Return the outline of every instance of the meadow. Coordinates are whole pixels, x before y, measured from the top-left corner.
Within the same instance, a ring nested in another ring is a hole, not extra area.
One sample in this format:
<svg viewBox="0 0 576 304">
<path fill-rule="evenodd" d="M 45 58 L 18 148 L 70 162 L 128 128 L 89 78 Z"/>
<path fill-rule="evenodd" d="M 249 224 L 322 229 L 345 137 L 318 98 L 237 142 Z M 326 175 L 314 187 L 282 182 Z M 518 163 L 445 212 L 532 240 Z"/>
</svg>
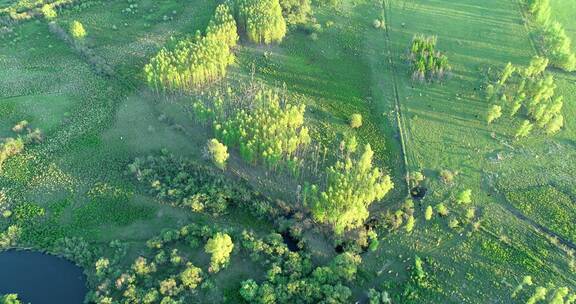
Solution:
<svg viewBox="0 0 576 304">
<path fill-rule="evenodd" d="M 395 303 L 525 303 L 538 285 L 548 287 L 548 303 L 559 286 L 576 291 L 576 214 L 573 209 L 576 198 L 576 129 L 572 122 L 576 114 L 576 74 L 549 67 L 547 72 L 555 77 L 557 94 L 564 95 L 564 127 L 552 137 L 536 131 L 526 138 L 513 137 L 522 120 L 503 118 L 487 125 L 486 70 L 501 70 L 508 62 L 525 68 L 540 51 L 521 1 L 484 0 L 352 0 L 312 2 L 313 12 L 305 24 L 290 27 L 282 42 L 266 45 L 250 42 L 243 30 L 233 52 L 236 58 L 224 78 L 189 93 L 155 93 L 146 83 L 144 67 L 159 50 L 206 29 L 219 3 L 202 0 L 91 0 L 62 7 L 52 21 L 40 16 L 17 22 L 0 21 L 0 138 L 20 136 L 12 128 L 23 120 L 42 132 L 42 141 L 26 143 L 24 151 L 0 163 L 0 211 L 10 210 L 9 216 L 0 216 L 0 242 L 9 237 L 9 226 L 20 228 L 19 236 L 0 249 L 33 249 L 63 256 L 84 267 L 91 291 L 86 301 L 102 303 L 133 297 L 147 303 L 201 302 L 210 303 L 269 303 L 312 302 L 330 298 L 333 303 L 386 303 L 388 297 Z M 297 153 L 323 169 L 352 154 L 342 144 L 354 134 L 361 146 L 369 143 L 374 153 L 374 165 L 391 178 L 395 188 L 369 206 L 370 216 L 356 228 L 340 236 L 314 216 L 302 196 L 308 184 L 326 185 L 328 179 L 316 169 L 302 168 L 300 175 L 256 161 L 247 163 L 237 148 L 227 147 L 230 154 L 224 171 L 215 167 L 206 155 L 206 142 L 215 136 L 214 128 L 197 122 L 192 105 L 195 100 L 232 88 L 249 96 L 254 87 L 270 88 L 286 99 L 306 106 L 304 122 L 320 152 L 305 147 Z M 437 36 L 437 46 L 449 59 L 451 74 L 443 81 L 419 82 L 412 78 L 408 52 L 413 37 L 419 34 Z M 575 6 L 568 1 L 552 0 L 552 15 L 563 24 L 572 40 L 576 42 Z M 222 233 L 232 236 L 234 250 L 218 271 L 206 245 Z M 81 21 L 87 33 L 80 48 L 54 31 L 55 25 L 67 31 L 74 20 Z M 195 271 L 198 266 L 202 277 L 185 291 L 174 285 L 186 270 Z M 512 298 L 513 291 L 527 275 L 536 283 Z M 457 203 L 460 192 L 471 189 L 471 203 Z M 350 128 L 350 116 L 361 113 L 362 127 Z M 425 188 L 425 197 L 410 197 L 411 188 Z M 408 178 L 418 171 L 426 178 L 417 182 Z M 0 1 L 0 9 L 17 2 Z M 430 205 L 434 211 L 429 219 L 425 212 Z"/>
</svg>

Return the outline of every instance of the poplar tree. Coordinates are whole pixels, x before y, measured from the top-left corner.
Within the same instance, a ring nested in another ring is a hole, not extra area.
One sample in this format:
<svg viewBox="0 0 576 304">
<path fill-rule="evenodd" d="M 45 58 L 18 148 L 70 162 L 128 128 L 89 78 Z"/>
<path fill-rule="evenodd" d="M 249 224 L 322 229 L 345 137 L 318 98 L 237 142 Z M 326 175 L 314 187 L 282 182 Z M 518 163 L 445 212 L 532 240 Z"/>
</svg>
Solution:
<svg viewBox="0 0 576 304">
<path fill-rule="evenodd" d="M 282 14 L 282 9 L 278 0 L 238 0 L 237 5 L 237 18 L 239 25 L 246 33 L 250 41 L 257 43 L 261 43 L 268 44 L 281 42 L 287 31 L 287 27 L 286 22 Z"/>
<path fill-rule="evenodd" d="M 338 235 L 345 230 L 360 227 L 369 216 L 368 207 L 375 201 L 382 199 L 394 186 L 389 175 L 384 175 L 381 170 L 372 166 L 373 151 L 367 143 L 361 156 L 357 160 L 349 156 L 343 161 L 339 161 L 334 165 L 327 168 L 327 183 L 324 190 L 318 193 L 317 187 L 313 186 L 311 208 L 314 219 L 322 223 L 330 224 Z"/>
<path fill-rule="evenodd" d="M 224 170 L 226 166 L 226 162 L 229 156 L 229 155 L 227 151 L 227 147 L 221 143 L 216 139 L 212 139 L 208 141 L 207 148 L 211 158 L 214 164 L 219 168 L 223 170 Z"/>
<path fill-rule="evenodd" d="M 528 136 L 532 130 L 533 126 L 533 124 L 528 120 L 524 120 L 520 126 L 517 130 L 515 137 L 517 139 L 519 138 Z"/>
<path fill-rule="evenodd" d="M 85 37 L 86 36 L 86 32 L 84 28 L 83 24 L 76 20 L 75 20 L 71 23 L 70 28 L 70 33 L 72 36 L 73 37 L 77 39 L 81 39 Z"/>
<path fill-rule="evenodd" d="M 487 116 L 487 123 L 490 124 L 495 120 L 501 117 L 502 113 L 502 109 L 501 106 L 497 105 L 493 105 L 490 109 Z"/>
</svg>

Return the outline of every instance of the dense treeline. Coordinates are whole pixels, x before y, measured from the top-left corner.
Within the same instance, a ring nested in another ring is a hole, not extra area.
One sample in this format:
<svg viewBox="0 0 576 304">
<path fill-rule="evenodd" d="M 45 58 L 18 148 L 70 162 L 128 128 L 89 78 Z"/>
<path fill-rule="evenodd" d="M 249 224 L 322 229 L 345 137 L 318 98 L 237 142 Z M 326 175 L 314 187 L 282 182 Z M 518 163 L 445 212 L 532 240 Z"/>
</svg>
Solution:
<svg viewBox="0 0 576 304">
<path fill-rule="evenodd" d="M 220 174 L 209 168 L 189 160 L 177 158 L 170 154 L 165 153 L 160 155 L 137 158 L 129 166 L 128 170 L 137 180 L 148 187 L 148 192 L 162 202 L 176 206 L 189 208 L 195 212 L 205 212 L 216 215 L 223 213 L 230 204 L 256 204 L 256 200 L 247 188 L 232 184 Z"/>
<path fill-rule="evenodd" d="M 239 148 L 241 156 L 248 162 L 254 162 L 261 159 L 269 166 L 274 167 L 282 160 L 290 160 L 292 155 L 299 149 L 311 142 L 308 128 L 304 126 L 304 118 L 305 106 L 285 102 L 281 104 L 280 96 L 271 90 L 262 90 L 255 95 L 252 102 L 252 109 L 241 110 L 223 122 L 214 125 L 216 135 L 227 145 Z"/>
<path fill-rule="evenodd" d="M 215 14 L 210 22 L 205 35 L 198 33 L 192 38 L 185 39 L 177 42 L 174 48 L 170 49 L 166 48 L 161 49 L 159 53 L 153 57 L 144 69 L 147 81 L 156 91 L 189 91 L 207 83 L 223 78 L 226 74 L 227 67 L 234 62 L 235 57 L 230 48 L 236 45 L 238 38 L 235 21 L 227 4 L 220 4 L 216 10 Z"/>
<path fill-rule="evenodd" d="M 243 281 L 240 291 L 241 296 L 249 303 L 349 303 L 352 291 L 345 285 L 355 280 L 358 266 L 361 262 L 361 257 L 353 253 L 345 252 L 335 257 L 328 265 L 314 267 L 309 255 L 290 251 L 282 241 L 282 236 L 274 233 L 265 238 L 259 239 L 253 233 L 242 232 L 242 246 L 254 261 L 261 263 L 269 269 L 263 282 L 259 283 L 252 279 Z"/>
<path fill-rule="evenodd" d="M 571 41 L 562 25 L 554 20 L 551 19 L 551 8 L 549 0 L 526 0 L 525 2 L 536 26 L 541 35 L 543 48 L 546 55 L 550 60 L 552 65 L 570 72 L 576 70 L 576 54 L 572 50 Z"/>
<path fill-rule="evenodd" d="M 412 79 L 420 81 L 441 81 L 448 77 L 451 68 L 448 63 L 448 57 L 436 49 L 437 37 L 433 36 L 416 35 L 412 40 L 407 56 L 412 68 Z"/>
<path fill-rule="evenodd" d="M 282 13 L 282 8 L 278 0 L 237 0 L 237 13 L 238 23 L 240 27 L 246 34 L 250 41 L 257 43 L 263 43 L 268 44 L 281 41 L 287 32 L 287 26 Z"/>
<path fill-rule="evenodd" d="M 555 91 L 556 87 L 553 76 L 545 73 L 549 60 L 545 58 L 536 56 L 531 61 L 529 66 L 524 69 L 516 67 L 509 63 L 499 72 L 489 71 L 489 83 L 486 88 L 488 100 L 494 102 L 487 115 L 487 122 L 491 123 L 503 115 L 502 109 L 509 117 L 518 116 L 524 119 L 518 128 L 514 137 L 518 138 L 528 136 L 535 126 L 541 129 L 547 134 L 551 135 L 555 134 L 563 127 L 564 119 L 562 114 L 563 96 L 556 96 Z"/>
</svg>

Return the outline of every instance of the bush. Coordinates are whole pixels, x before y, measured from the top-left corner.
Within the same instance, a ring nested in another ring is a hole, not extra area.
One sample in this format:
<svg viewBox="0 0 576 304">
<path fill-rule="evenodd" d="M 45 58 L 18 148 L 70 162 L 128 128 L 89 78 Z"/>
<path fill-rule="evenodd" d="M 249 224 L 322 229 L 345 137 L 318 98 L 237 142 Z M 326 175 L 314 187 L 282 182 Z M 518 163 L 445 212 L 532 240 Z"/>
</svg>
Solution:
<svg viewBox="0 0 576 304">
<path fill-rule="evenodd" d="M 350 118 L 350 127 L 354 128 L 358 128 L 362 126 L 362 115 L 360 114 L 352 114 Z"/>
<path fill-rule="evenodd" d="M 70 28 L 70 33 L 74 39 L 81 39 L 85 37 L 87 33 L 86 32 L 84 28 L 83 24 L 76 20 L 75 20 L 71 23 Z"/>
</svg>

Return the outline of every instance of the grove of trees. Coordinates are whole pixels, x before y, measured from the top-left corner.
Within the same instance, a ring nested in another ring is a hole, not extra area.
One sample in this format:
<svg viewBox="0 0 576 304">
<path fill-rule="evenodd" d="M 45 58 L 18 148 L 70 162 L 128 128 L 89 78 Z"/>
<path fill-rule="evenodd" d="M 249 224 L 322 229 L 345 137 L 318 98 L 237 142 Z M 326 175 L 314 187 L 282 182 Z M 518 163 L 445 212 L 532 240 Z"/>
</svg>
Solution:
<svg viewBox="0 0 576 304">
<path fill-rule="evenodd" d="M 407 57 L 412 68 L 412 79 L 417 80 L 422 82 L 427 81 L 442 81 L 447 77 L 451 69 L 446 55 L 436 50 L 437 38 L 436 36 L 431 36 L 417 35 L 413 37 L 410 48 L 409 48 Z"/>
<path fill-rule="evenodd" d="M 569 72 L 576 70 L 576 53 L 573 52 L 570 38 L 567 35 L 563 26 L 558 22 L 551 19 L 551 11 L 550 0 L 525 0 L 526 4 L 541 37 L 542 46 L 546 55 L 554 66 Z"/>
<path fill-rule="evenodd" d="M 281 42 L 287 32 L 287 25 L 282 13 L 282 8 L 278 0 L 237 0 L 237 13 L 238 23 L 241 29 L 246 32 L 248 39 L 255 43 L 262 43 L 267 44 Z M 287 9 L 292 9 L 294 5 L 286 5 Z"/>
<path fill-rule="evenodd" d="M 487 122 L 490 123 L 502 116 L 503 112 L 508 112 L 509 117 L 519 116 L 523 120 L 517 130 L 515 138 L 527 137 L 535 126 L 548 135 L 552 135 L 556 133 L 563 127 L 564 119 L 562 112 L 564 101 L 563 96 L 557 96 L 555 92 L 556 86 L 553 76 L 545 72 L 549 62 L 547 58 L 535 56 L 527 67 L 523 69 L 508 63 L 503 70 L 489 75 L 490 81 L 486 89 L 487 98 L 494 103 L 488 111 Z"/>
<path fill-rule="evenodd" d="M 339 161 L 334 165 L 327 168 L 326 177 L 327 181 L 324 189 L 320 190 L 314 185 L 307 189 L 307 200 L 315 220 L 332 226 L 337 234 L 341 233 L 345 230 L 360 227 L 369 216 L 368 208 L 371 203 L 381 199 L 392 189 L 394 185 L 389 176 L 385 176 L 381 170 L 372 166 L 373 154 L 370 144 L 366 144 L 362 153 L 358 158 L 352 158 L 352 153 L 343 161 Z"/>
<path fill-rule="evenodd" d="M 226 75 L 227 67 L 234 62 L 235 58 L 231 48 L 235 46 L 238 40 L 238 36 L 235 21 L 227 4 L 222 4 L 217 7 L 215 14 L 209 24 L 205 35 L 197 32 L 195 37 L 178 41 L 173 49 L 164 48 L 159 51 L 144 68 L 147 81 L 156 91 L 190 91 L 202 85 L 222 78 Z"/>
</svg>

